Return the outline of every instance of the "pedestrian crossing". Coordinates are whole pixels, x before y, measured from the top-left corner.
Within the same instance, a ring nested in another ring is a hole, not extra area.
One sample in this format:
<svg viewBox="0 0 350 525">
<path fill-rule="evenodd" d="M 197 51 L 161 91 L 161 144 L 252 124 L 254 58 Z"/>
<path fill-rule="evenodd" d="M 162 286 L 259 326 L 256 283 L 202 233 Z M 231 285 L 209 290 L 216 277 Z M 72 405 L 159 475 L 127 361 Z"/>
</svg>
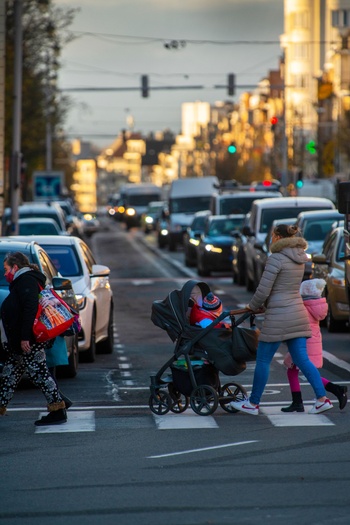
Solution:
<svg viewBox="0 0 350 525">
<path fill-rule="evenodd" d="M 300 427 L 333 426 L 335 423 L 327 416 L 323 414 L 315 415 L 308 413 L 308 406 L 304 413 L 282 413 L 280 409 L 282 405 L 271 405 L 261 407 L 259 416 L 251 416 L 243 414 L 237 414 L 229 415 L 215 412 L 212 416 L 201 416 L 196 414 L 190 409 L 181 414 L 177 414 L 170 412 L 164 415 L 157 415 L 149 412 L 141 417 L 152 418 L 154 428 L 161 431 L 200 429 L 220 429 L 220 422 L 222 422 L 222 416 L 226 417 L 250 419 L 254 422 L 260 418 L 264 417 L 269 420 L 272 426 L 277 427 Z M 99 416 L 96 416 L 100 409 L 106 410 L 108 408 L 118 411 L 123 407 L 101 407 L 95 411 L 90 408 L 86 410 L 77 409 L 69 411 L 67 424 L 38 427 L 35 427 L 35 434 L 69 433 L 72 432 L 93 432 L 98 430 L 99 426 L 98 422 Z M 119 414 L 115 419 L 115 427 L 117 428 L 120 421 Z M 46 412 L 40 412 L 39 417 L 46 415 Z M 148 408 L 144 405 L 142 408 Z M 124 407 L 130 409 L 133 407 Z"/>
</svg>

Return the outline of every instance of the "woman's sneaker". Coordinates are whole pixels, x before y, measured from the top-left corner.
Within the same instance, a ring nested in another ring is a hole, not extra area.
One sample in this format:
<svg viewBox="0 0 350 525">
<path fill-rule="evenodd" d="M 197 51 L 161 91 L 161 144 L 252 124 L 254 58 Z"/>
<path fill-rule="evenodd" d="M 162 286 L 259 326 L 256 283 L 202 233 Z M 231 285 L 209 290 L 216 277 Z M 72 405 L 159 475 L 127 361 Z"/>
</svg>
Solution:
<svg viewBox="0 0 350 525">
<path fill-rule="evenodd" d="M 333 408 L 333 406 L 330 400 L 326 398 L 325 401 L 316 401 L 315 405 L 310 409 L 309 414 L 318 414 Z"/>
<path fill-rule="evenodd" d="M 259 405 L 255 406 L 251 404 L 249 400 L 244 400 L 242 401 L 236 401 L 238 402 L 233 401 L 229 404 L 231 407 L 239 411 L 249 414 L 254 415 L 258 415 L 259 413 Z"/>
</svg>

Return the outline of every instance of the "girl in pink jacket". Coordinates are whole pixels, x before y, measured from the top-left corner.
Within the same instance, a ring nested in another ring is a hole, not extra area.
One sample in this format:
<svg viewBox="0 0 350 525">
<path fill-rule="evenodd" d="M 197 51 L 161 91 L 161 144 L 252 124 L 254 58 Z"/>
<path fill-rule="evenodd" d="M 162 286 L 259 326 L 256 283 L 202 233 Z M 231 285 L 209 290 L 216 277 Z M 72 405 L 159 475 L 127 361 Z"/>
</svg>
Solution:
<svg viewBox="0 0 350 525">
<path fill-rule="evenodd" d="M 307 352 L 309 358 L 317 368 L 322 368 L 323 364 L 322 343 L 322 336 L 320 328 L 320 321 L 324 319 L 327 315 L 328 307 L 326 300 L 322 295 L 326 282 L 322 279 L 311 279 L 302 282 L 300 288 L 300 293 L 303 299 L 308 314 L 312 337 L 307 339 Z M 284 412 L 304 412 L 304 410 L 299 379 L 299 370 L 291 360 L 291 356 L 288 351 L 284 360 L 284 363 L 287 368 L 287 374 L 290 385 L 292 397 L 292 405 L 280 409 Z M 322 381 L 326 391 L 333 393 L 338 398 L 339 404 L 339 408 L 342 409 L 347 405 L 347 387 L 334 384 L 322 377 Z"/>
</svg>

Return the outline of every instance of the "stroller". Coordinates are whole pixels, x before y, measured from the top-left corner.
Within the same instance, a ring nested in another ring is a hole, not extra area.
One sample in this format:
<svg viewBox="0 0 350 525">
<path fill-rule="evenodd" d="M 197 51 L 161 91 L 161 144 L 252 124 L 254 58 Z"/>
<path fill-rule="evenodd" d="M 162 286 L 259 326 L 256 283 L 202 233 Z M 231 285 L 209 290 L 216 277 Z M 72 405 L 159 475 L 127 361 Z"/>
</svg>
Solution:
<svg viewBox="0 0 350 525">
<path fill-rule="evenodd" d="M 185 283 L 181 290 L 174 290 L 162 301 L 153 301 L 151 319 L 154 324 L 166 331 L 175 345 L 174 353 L 156 374 L 151 375 L 149 406 L 152 412 L 158 415 L 163 415 L 169 412 L 182 413 L 190 406 L 196 414 L 204 416 L 214 413 L 219 404 L 226 412 L 233 413 L 238 412 L 230 405 L 231 401 L 241 400 L 247 397 L 247 393 L 243 386 L 235 382 L 227 383 L 221 386 L 218 372 L 233 376 L 237 375 L 246 369 L 246 362 L 255 360 L 259 332 L 254 323 L 254 314 L 246 309 L 225 311 L 206 328 L 190 325 L 189 320 L 191 308 L 195 302 L 201 305 L 202 299 L 210 292 L 210 288 L 205 282 L 190 280 Z M 226 317 L 230 317 L 231 329 L 216 327 Z M 239 327 L 246 319 L 250 319 L 250 327 Z M 234 316 L 244 314 L 237 320 Z"/>
</svg>

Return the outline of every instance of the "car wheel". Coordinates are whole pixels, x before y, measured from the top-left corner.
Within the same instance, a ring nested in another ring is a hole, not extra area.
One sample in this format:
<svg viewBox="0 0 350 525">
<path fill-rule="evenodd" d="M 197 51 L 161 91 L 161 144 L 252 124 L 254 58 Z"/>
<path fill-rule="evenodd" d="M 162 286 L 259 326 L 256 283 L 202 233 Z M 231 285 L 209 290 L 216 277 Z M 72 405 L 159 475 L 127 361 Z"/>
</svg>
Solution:
<svg viewBox="0 0 350 525">
<path fill-rule="evenodd" d="M 78 335 L 75 335 L 72 339 L 71 346 L 72 344 L 70 355 L 68 359 L 68 365 L 62 366 L 58 366 L 56 370 L 58 377 L 69 378 L 74 378 L 77 374 L 79 358 L 78 339 Z"/>
<path fill-rule="evenodd" d="M 344 330 L 346 326 L 346 322 L 344 321 L 340 321 L 335 319 L 332 314 L 332 310 L 330 305 L 328 302 L 328 311 L 326 319 L 328 332 L 332 333 L 336 332 L 340 332 Z"/>
<path fill-rule="evenodd" d="M 90 363 L 95 362 L 96 354 L 96 315 L 95 311 L 94 311 L 91 324 L 91 332 L 90 345 L 88 349 L 80 354 L 80 355 L 85 363 L 86 362 Z"/>
<path fill-rule="evenodd" d="M 98 353 L 107 354 L 111 354 L 113 353 L 114 345 L 114 322 L 113 309 L 113 305 L 111 305 L 109 317 L 108 328 L 108 332 L 107 339 L 106 339 L 102 341 L 97 344 Z"/>
</svg>

